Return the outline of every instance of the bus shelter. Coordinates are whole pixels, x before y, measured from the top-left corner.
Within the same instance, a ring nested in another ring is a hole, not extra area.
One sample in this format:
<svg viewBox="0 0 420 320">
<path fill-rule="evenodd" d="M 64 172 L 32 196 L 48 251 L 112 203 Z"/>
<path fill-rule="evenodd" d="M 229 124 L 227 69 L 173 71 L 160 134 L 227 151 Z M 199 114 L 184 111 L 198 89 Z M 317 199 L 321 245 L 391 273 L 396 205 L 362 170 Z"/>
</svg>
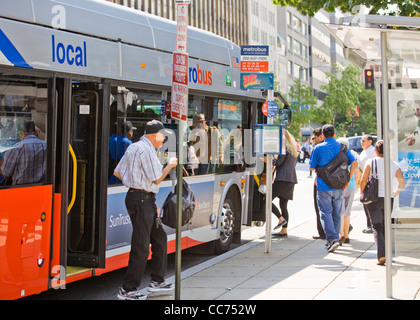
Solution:
<svg viewBox="0 0 420 320">
<path fill-rule="evenodd" d="M 373 65 L 376 81 L 377 103 L 378 139 L 384 139 L 385 183 L 385 231 L 386 253 L 386 294 L 388 298 L 398 298 L 396 292 L 403 289 L 404 281 L 398 281 L 398 276 L 403 273 L 408 274 L 412 280 L 420 278 L 420 206 L 420 47 L 420 18 L 368 15 L 360 15 L 341 18 L 338 25 L 330 24 L 324 24 L 331 35 L 342 45 L 345 58 L 354 64 L 363 69 Z M 395 198 L 391 211 L 391 191 L 394 187 L 390 171 L 390 164 L 392 160 L 398 162 L 405 178 L 406 184 L 404 190 Z"/>
</svg>

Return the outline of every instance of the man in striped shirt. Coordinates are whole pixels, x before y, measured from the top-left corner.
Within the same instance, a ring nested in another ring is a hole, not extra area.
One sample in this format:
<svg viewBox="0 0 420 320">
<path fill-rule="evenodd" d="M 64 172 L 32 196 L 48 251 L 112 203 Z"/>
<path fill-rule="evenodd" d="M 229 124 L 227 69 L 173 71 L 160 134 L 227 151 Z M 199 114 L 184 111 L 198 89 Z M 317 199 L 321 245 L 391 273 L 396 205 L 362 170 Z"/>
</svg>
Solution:
<svg viewBox="0 0 420 320">
<path fill-rule="evenodd" d="M 133 228 L 129 261 L 127 272 L 124 278 L 122 287 L 119 289 L 118 298 L 124 300 L 144 300 L 148 297 L 140 293 L 137 289 L 141 282 L 149 255 L 149 244 L 152 244 L 152 270 L 151 275 L 152 281 L 149 287 L 149 292 L 168 292 L 173 290 L 174 286 L 163 281 L 166 270 L 167 252 L 167 236 L 157 215 L 157 208 L 155 202 L 155 195 L 158 191 L 159 185 L 165 178 L 169 171 L 177 165 L 177 158 L 172 158 L 164 169 L 156 154 L 156 149 L 162 146 L 167 133 L 162 123 L 156 120 L 146 123 L 145 135 L 137 142 L 130 145 L 114 171 L 114 175 L 122 181 L 125 186 L 129 188 L 125 199 L 127 210 L 130 216 Z"/>
<path fill-rule="evenodd" d="M 21 141 L 16 144 L 14 148 L 7 151 L 4 155 L 0 162 L 0 174 L 3 174 L 5 178 L 12 178 L 12 185 L 30 184 L 45 181 L 46 177 L 46 161 L 47 157 L 46 146 L 47 148 L 46 142 L 38 139 L 35 135 L 35 125 L 33 121 L 25 121 L 23 127 L 23 131 L 21 134 Z"/>
</svg>

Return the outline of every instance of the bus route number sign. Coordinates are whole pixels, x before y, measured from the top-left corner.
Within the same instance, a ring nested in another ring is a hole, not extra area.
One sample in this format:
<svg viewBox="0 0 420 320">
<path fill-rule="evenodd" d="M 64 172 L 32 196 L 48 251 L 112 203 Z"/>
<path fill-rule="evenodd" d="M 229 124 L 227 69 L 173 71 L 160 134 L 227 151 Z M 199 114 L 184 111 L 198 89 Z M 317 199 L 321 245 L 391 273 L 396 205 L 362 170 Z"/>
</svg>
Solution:
<svg viewBox="0 0 420 320">
<path fill-rule="evenodd" d="M 174 119 L 185 121 L 187 120 L 188 106 L 188 54 L 173 52 L 173 68 L 172 91 L 171 116 Z"/>
</svg>

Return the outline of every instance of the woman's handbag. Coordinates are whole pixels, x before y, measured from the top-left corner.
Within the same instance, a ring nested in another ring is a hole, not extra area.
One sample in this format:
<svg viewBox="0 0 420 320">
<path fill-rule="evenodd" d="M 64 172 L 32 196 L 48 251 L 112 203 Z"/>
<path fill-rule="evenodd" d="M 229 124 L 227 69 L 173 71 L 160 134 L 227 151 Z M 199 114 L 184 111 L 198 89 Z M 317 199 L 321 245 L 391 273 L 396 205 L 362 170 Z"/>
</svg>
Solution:
<svg viewBox="0 0 420 320">
<path fill-rule="evenodd" d="M 379 187 L 378 184 L 379 184 L 377 172 L 377 167 L 376 158 L 372 163 L 372 167 L 371 172 L 366 185 L 361 195 L 360 200 L 362 204 L 369 204 L 374 202 L 378 200 L 378 191 Z M 374 173 L 374 169 L 375 167 L 375 171 Z"/>
<path fill-rule="evenodd" d="M 260 183 L 258 190 L 260 193 L 265 194 L 266 192 L 266 179 L 267 181 L 266 173 L 261 174 Z M 276 170 L 276 166 L 273 166 L 272 171 L 272 182 L 274 179 L 275 172 Z"/>
</svg>

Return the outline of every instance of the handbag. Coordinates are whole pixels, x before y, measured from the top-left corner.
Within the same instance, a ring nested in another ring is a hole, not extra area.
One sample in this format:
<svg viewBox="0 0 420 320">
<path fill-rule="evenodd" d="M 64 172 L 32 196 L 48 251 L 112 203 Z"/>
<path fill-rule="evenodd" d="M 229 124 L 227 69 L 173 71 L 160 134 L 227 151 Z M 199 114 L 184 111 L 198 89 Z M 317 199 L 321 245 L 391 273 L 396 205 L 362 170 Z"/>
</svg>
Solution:
<svg viewBox="0 0 420 320">
<path fill-rule="evenodd" d="M 264 173 L 261 175 L 260 182 L 258 190 L 260 193 L 265 194 L 266 192 L 266 179 L 267 181 L 266 173 Z M 272 171 L 272 181 L 274 180 L 274 176 L 276 171 L 276 166 L 273 166 Z"/>
<path fill-rule="evenodd" d="M 182 183 L 182 226 L 186 225 L 192 220 L 194 212 L 197 206 L 197 204 L 194 193 L 186 181 L 183 178 Z M 162 215 L 161 222 L 167 226 L 175 229 L 177 224 L 177 184 L 174 189 L 168 195 L 162 207 Z"/>
<path fill-rule="evenodd" d="M 378 194 L 379 184 L 377 172 L 377 167 L 376 158 L 372 163 L 372 169 L 366 185 L 360 197 L 360 202 L 363 204 L 369 204 L 377 201 L 378 199 Z"/>
</svg>

